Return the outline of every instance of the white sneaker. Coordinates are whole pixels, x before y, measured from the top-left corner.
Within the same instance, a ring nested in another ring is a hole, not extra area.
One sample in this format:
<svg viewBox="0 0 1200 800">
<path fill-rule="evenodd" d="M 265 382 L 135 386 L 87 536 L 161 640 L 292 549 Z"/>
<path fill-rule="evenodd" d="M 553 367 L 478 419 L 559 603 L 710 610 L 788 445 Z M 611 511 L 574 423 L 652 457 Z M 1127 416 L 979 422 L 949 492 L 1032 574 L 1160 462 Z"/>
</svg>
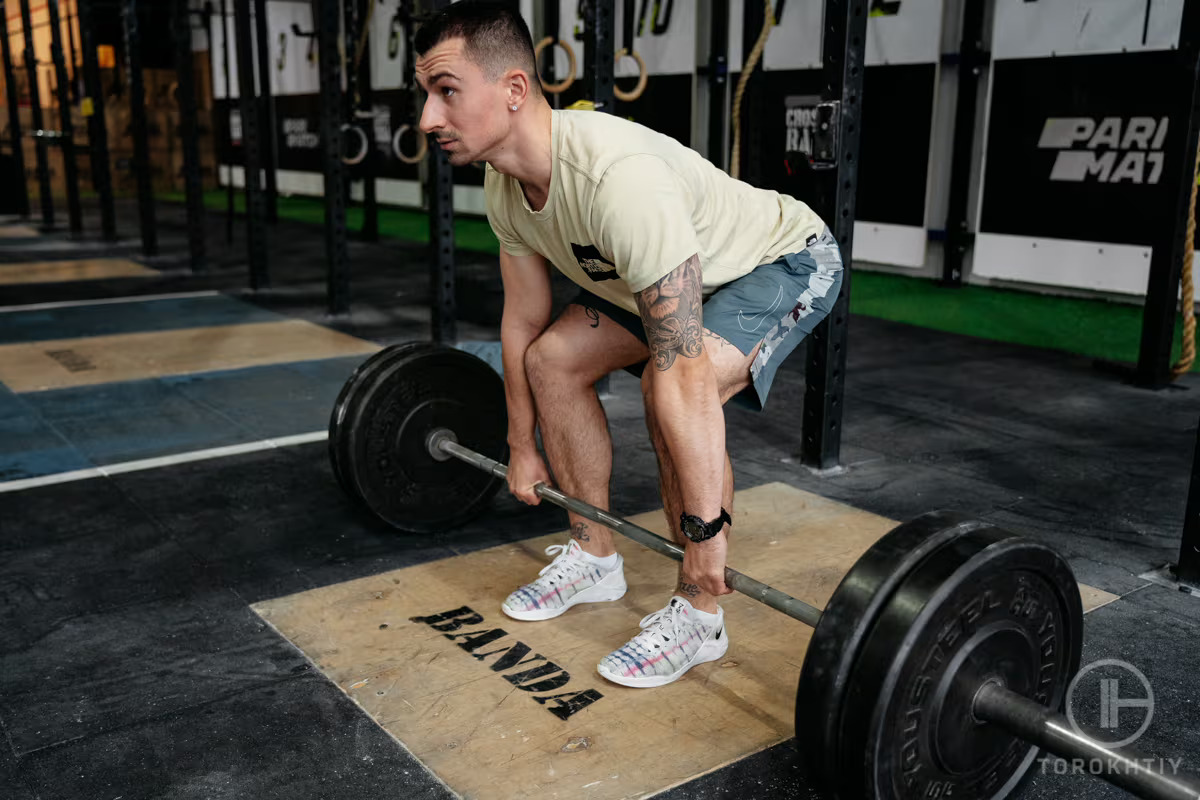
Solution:
<svg viewBox="0 0 1200 800">
<path fill-rule="evenodd" d="M 597 667 L 600 674 L 612 682 L 629 687 L 644 688 L 662 686 L 678 679 L 694 666 L 724 657 L 729 646 L 725 631 L 723 610 L 719 610 L 717 623 L 711 626 L 700 621 L 697 612 L 685 598 L 675 596 L 666 607 L 643 618 L 640 623 L 643 630 L 628 643 L 604 658 Z"/>
<path fill-rule="evenodd" d="M 503 612 L 512 618 L 528 621 L 550 619 L 560 615 L 576 604 L 617 600 L 625 594 L 627 586 L 623 574 L 623 559 L 618 554 L 615 568 L 605 569 L 584 558 L 584 552 L 576 540 L 572 540 L 566 545 L 553 545 L 545 549 L 547 555 L 558 555 L 552 562 L 539 572 L 539 578 L 513 592 L 502 605 Z"/>
</svg>

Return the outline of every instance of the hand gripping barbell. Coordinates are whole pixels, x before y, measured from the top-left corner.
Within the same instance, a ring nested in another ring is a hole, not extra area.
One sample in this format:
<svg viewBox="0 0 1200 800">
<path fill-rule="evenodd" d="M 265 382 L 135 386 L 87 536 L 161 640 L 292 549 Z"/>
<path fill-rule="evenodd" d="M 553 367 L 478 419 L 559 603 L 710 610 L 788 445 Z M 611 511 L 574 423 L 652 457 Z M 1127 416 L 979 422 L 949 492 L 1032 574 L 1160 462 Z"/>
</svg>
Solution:
<svg viewBox="0 0 1200 800">
<path fill-rule="evenodd" d="M 796 708 L 796 735 L 810 774 L 827 790 L 843 798 L 1003 798 L 1016 789 L 1042 749 L 1100 766 L 1098 776 L 1146 797 L 1179 800 L 1200 798 L 1200 781 L 1151 770 L 1149 760 L 1125 749 L 1118 753 L 1082 733 L 1059 712 L 1081 657 L 1082 611 L 1078 585 L 1065 559 L 1047 546 L 952 512 L 931 512 L 895 528 L 870 547 L 843 578 L 823 611 L 732 569 L 725 570 L 728 586 L 815 628 L 801 670 Z M 386 348 L 361 364 L 342 389 L 331 417 L 329 446 L 334 474 L 348 493 L 379 519 L 400 530 L 430 534 L 478 516 L 506 477 L 506 416 L 502 380 L 486 362 L 459 350 L 411 342 Z M 535 490 L 541 498 L 600 524 L 678 562 L 684 549 L 626 520 L 540 483 Z"/>
</svg>

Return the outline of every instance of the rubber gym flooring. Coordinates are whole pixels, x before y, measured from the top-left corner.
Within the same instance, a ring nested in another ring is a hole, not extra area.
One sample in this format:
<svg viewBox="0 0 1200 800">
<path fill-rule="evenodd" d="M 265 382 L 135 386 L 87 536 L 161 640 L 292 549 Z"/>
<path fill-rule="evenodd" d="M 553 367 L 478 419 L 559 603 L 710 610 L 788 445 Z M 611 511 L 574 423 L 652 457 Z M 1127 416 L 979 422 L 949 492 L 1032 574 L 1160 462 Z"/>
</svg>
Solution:
<svg viewBox="0 0 1200 800">
<path fill-rule="evenodd" d="M 0 798 L 364 798 L 603 796 L 623 770 L 642 781 L 615 796 L 813 798 L 788 728 L 803 642 L 791 627 L 782 646 L 767 642 L 775 633 L 730 601 L 731 667 L 704 665 L 670 688 L 614 698 L 631 751 L 568 744 L 587 737 L 587 724 L 541 727 L 532 742 L 510 737 L 493 710 L 458 701 L 457 684 L 481 683 L 460 663 L 444 674 L 423 658 L 416 668 L 449 699 L 419 710 L 454 717 L 467 733 L 440 745 L 392 738 L 407 722 L 381 703 L 418 696 L 378 681 L 361 652 L 394 659 L 373 615 L 368 626 L 344 621 L 387 588 L 425 595 L 430 613 L 457 607 L 485 576 L 497 601 L 537 566 L 541 547 L 564 528 L 565 513 L 498 497 L 487 516 L 439 537 L 399 536 L 368 521 L 341 492 L 330 470 L 323 434 L 337 392 L 356 364 L 382 345 L 428 336 L 425 252 L 421 245 L 352 243 L 354 313 L 334 320 L 326 315 L 321 229 L 283 220 L 270 234 L 272 288 L 248 293 L 242 221 L 228 246 L 221 217 L 208 219 L 209 273 L 189 274 L 181 208 L 159 205 L 161 257 L 141 258 L 135 239 L 107 246 L 5 225 L 0 250 Z M 1094 601 L 1085 619 L 1083 663 L 1115 657 L 1139 667 L 1153 686 L 1156 714 L 1137 746 L 1149 755 L 1179 759 L 1181 771 L 1200 772 L 1196 663 L 1200 601 L 1140 577 L 1177 557 L 1200 403 L 1194 374 L 1161 393 L 1142 392 L 1095 370 L 1086 357 L 972 338 L 855 314 L 851 321 L 841 471 L 814 475 L 797 458 L 804 364 L 796 358 L 782 369 L 765 415 L 728 409 L 729 443 L 744 513 L 761 513 L 761 529 L 732 544 L 731 565 L 753 565 L 783 589 L 847 540 L 936 508 L 955 508 L 1045 541 L 1066 555 Z M 661 520 L 653 453 L 645 436 L 636 381 L 618 373 L 605 400 L 616 450 L 611 507 L 620 514 Z M 459 268 L 460 337 L 495 340 L 500 298 L 491 257 L 463 252 Z M 1058 774 L 1049 760 L 1022 788 L 1020 797 L 1122 797 L 1124 792 L 1085 775 Z M 638 572 L 641 587 L 624 623 L 605 621 L 603 635 L 628 637 L 638 605 L 663 593 L 650 572 Z M 584 666 L 606 653 L 562 639 L 577 632 L 568 615 L 541 625 Z M 781 498 L 860 522 L 812 528 Z M 769 731 L 754 742 L 726 710 L 739 708 Z M 768 691 L 734 679 L 755 669 L 773 674 L 779 687 Z M 499 762 L 531 750 L 536 768 L 519 774 Z M 782 539 L 788 556 L 766 563 L 762 551 Z M 588 763 L 603 778 L 570 782 Z M 126 207 L 119 216 L 128 235 L 137 216 Z M 582 687 L 603 679 L 573 669 Z"/>
</svg>

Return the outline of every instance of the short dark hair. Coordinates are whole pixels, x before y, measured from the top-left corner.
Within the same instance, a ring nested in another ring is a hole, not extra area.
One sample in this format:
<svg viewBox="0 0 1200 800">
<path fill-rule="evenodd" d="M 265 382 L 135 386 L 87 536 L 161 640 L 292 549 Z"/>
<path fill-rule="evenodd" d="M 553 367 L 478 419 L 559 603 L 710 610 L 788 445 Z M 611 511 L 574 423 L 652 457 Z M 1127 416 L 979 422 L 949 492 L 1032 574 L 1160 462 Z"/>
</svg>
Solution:
<svg viewBox="0 0 1200 800">
<path fill-rule="evenodd" d="M 424 22 L 414 36 L 414 50 L 420 56 L 441 42 L 454 38 L 464 38 L 466 55 L 481 68 L 488 80 L 495 81 L 507 70 L 515 67 L 524 70 L 529 75 L 533 92 L 540 94 L 541 90 L 531 36 L 525 20 L 505 3 L 463 0 L 451 4 Z"/>
</svg>

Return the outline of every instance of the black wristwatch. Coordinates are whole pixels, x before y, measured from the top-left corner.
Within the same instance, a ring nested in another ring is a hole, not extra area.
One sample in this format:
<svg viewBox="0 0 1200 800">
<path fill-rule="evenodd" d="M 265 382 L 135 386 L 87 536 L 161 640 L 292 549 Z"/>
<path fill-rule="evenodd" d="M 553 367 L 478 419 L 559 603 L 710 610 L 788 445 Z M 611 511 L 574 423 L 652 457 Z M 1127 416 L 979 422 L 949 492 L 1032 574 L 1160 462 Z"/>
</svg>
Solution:
<svg viewBox="0 0 1200 800">
<path fill-rule="evenodd" d="M 705 522 L 698 516 L 682 513 L 680 519 L 680 527 L 683 534 L 692 542 L 703 542 L 717 535 L 723 528 L 726 523 L 731 523 L 731 518 L 725 509 L 721 507 L 721 513 L 719 517 L 709 522 Z"/>
</svg>

